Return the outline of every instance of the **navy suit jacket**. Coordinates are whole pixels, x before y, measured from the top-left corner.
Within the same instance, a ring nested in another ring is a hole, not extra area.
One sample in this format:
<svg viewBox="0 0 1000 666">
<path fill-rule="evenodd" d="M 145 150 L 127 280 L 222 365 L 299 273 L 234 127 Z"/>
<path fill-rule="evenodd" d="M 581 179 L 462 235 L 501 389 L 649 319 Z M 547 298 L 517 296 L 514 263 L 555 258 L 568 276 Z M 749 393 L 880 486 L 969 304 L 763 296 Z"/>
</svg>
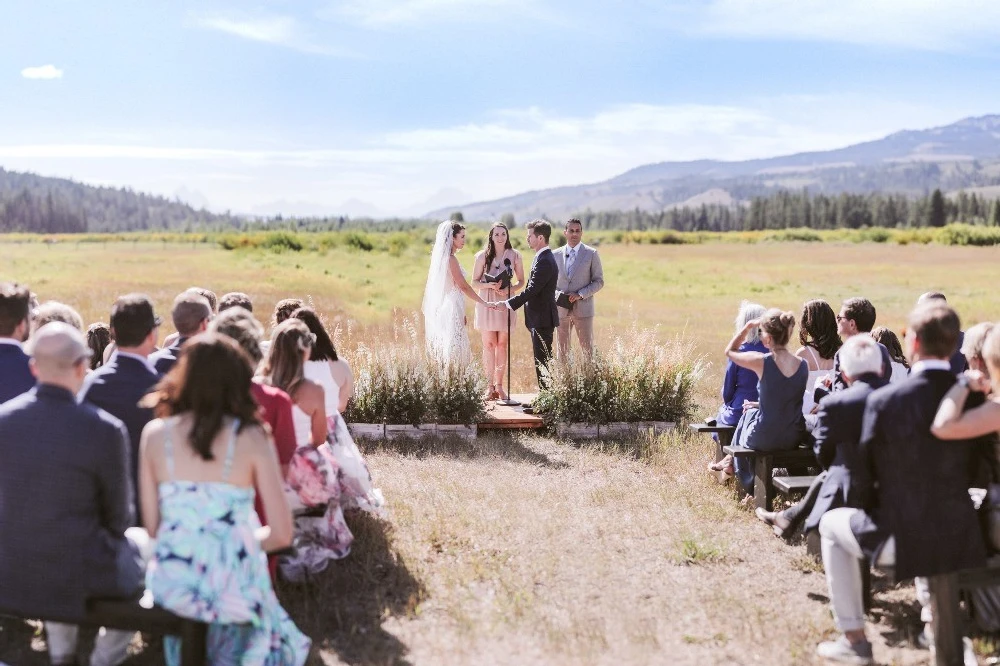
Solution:
<svg viewBox="0 0 1000 666">
<path fill-rule="evenodd" d="M 828 395 L 819 404 L 816 428 L 812 431 L 815 441 L 814 450 L 820 464 L 827 472 L 815 504 L 804 524 L 805 532 L 817 528 L 820 520 L 827 511 L 843 506 L 861 508 L 861 499 L 851 485 L 851 473 L 862 465 L 859 443 L 865 406 L 868 395 L 876 389 L 887 385 L 888 379 L 870 373 L 861 377 L 845 390 Z"/>
<path fill-rule="evenodd" d="M 906 379 L 873 392 L 868 398 L 863 419 L 860 449 L 863 462 L 854 479 L 863 498 L 866 513 L 856 514 L 851 526 L 862 548 L 873 562 L 889 534 L 896 539 L 896 577 L 901 580 L 915 576 L 928 576 L 985 565 L 986 552 L 977 516 L 969 492 L 969 465 L 973 444 L 969 441 L 944 441 L 932 436 L 930 428 L 942 398 L 957 380 L 951 371 L 934 369 L 912 374 Z"/>
<path fill-rule="evenodd" d="M 133 358 L 116 354 L 107 363 L 89 375 L 80 395 L 80 400 L 101 408 L 121 420 L 127 429 L 131 453 L 131 480 L 134 487 L 138 487 L 138 456 L 141 433 L 146 424 L 154 417 L 152 409 L 138 407 L 139 400 L 151 390 L 159 380 L 159 376 L 145 364 Z M 135 507 L 137 524 L 142 524 L 137 499 Z"/>
<path fill-rule="evenodd" d="M 133 523 L 133 487 L 129 473 L 130 455 L 126 432 L 121 421 L 89 404 L 78 404 L 68 389 L 44 384 L 0 406 L 0 591 L 0 608 L 31 616 L 71 622 L 83 616 L 87 597 L 130 597 L 142 592 L 142 568 L 123 532 Z"/>
<path fill-rule="evenodd" d="M 13 398 L 31 389 L 35 384 L 35 378 L 30 369 L 28 355 L 18 346 L 12 344 L 0 343 L 0 405 Z"/>
<path fill-rule="evenodd" d="M 156 371 L 161 375 L 167 374 L 176 364 L 180 354 L 181 348 L 188 338 L 178 338 L 171 346 L 163 348 L 150 355 L 149 360 L 154 366 Z"/>
<path fill-rule="evenodd" d="M 523 305 L 525 309 L 525 324 L 528 329 L 553 329 L 559 326 L 559 317 L 555 299 L 556 286 L 559 275 L 557 262 L 551 250 L 538 253 L 530 271 L 527 285 L 523 291 L 509 300 L 510 307 L 515 310 Z"/>
</svg>

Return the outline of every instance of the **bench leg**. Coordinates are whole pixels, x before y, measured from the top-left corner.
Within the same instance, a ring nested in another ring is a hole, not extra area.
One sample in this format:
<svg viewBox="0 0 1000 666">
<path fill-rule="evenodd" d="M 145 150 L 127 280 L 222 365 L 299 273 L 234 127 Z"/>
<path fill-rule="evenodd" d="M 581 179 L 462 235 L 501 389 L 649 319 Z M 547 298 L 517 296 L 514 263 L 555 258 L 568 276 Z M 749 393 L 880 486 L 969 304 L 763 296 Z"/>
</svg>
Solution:
<svg viewBox="0 0 1000 666">
<path fill-rule="evenodd" d="M 929 588 L 931 596 L 932 621 L 937 666 L 963 666 L 963 657 L 962 625 L 959 607 L 959 588 L 956 574 L 944 574 L 928 578 Z"/>
<path fill-rule="evenodd" d="M 183 623 L 181 638 L 181 666 L 207 666 L 207 635 L 208 625 L 199 622 L 187 621 Z"/>
<path fill-rule="evenodd" d="M 758 453 L 753 457 L 755 458 L 754 467 L 755 471 L 754 486 L 754 496 L 755 506 L 768 511 L 772 511 L 773 501 L 776 493 L 772 481 L 771 476 L 773 469 L 773 456 L 765 453 Z"/>
</svg>

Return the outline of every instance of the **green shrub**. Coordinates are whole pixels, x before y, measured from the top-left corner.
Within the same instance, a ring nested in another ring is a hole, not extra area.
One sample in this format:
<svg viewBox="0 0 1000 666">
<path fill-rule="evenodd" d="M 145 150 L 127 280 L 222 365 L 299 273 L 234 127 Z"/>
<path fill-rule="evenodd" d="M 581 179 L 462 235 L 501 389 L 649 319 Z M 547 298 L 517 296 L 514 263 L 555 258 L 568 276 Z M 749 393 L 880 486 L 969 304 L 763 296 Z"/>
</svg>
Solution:
<svg viewBox="0 0 1000 666">
<path fill-rule="evenodd" d="M 952 224 L 936 230 L 934 235 L 936 242 L 944 245 L 975 246 L 992 246 L 1000 244 L 1000 229 L 992 227 L 973 226 L 966 224 Z"/>
<path fill-rule="evenodd" d="M 762 240 L 766 241 L 781 242 L 795 241 L 808 242 L 819 242 L 824 239 L 820 234 L 810 229 L 802 228 L 795 228 L 765 233 Z"/>
<path fill-rule="evenodd" d="M 665 343 L 657 341 L 656 329 L 639 329 L 634 326 L 627 334 L 616 338 L 608 349 L 596 351 L 592 360 L 572 353 L 568 359 L 554 360 L 550 367 L 551 386 L 540 393 L 534 404 L 549 420 L 567 423 L 577 422 L 595 424 L 644 421 L 682 421 L 688 419 L 693 409 L 693 388 L 703 369 L 701 361 L 695 358 L 693 345 L 676 340 Z"/>
<path fill-rule="evenodd" d="M 343 240 L 348 247 L 354 248 L 362 251 L 369 252 L 374 249 L 374 244 L 368 235 L 364 233 L 353 231 L 346 233 Z"/>
<path fill-rule="evenodd" d="M 439 424 L 454 424 L 469 425 L 479 422 L 485 414 L 485 405 L 482 397 L 485 389 L 485 378 L 478 364 L 464 366 L 450 365 L 442 366 L 428 360 L 427 369 L 430 379 L 429 385 L 430 393 L 430 411 L 433 417 L 433 421 Z"/>
<path fill-rule="evenodd" d="M 865 242 L 884 243 L 892 239 L 893 233 L 887 229 L 879 227 L 871 228 L 857 230 L 852 236 L 853 242 Z"/>
</svg>

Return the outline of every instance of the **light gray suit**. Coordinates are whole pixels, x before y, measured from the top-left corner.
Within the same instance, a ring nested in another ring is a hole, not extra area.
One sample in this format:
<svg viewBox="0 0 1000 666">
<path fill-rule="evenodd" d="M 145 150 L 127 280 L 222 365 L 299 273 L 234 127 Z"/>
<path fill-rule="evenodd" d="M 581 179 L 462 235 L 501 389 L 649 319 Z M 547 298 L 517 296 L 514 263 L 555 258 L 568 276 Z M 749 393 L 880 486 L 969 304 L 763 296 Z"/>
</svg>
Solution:
<svg viewBox="0 0 1000 666">
<path fill-rule="evenodd" d="M 600 258 L 596 249 L 581 242 L 575 249 L 576 253 L 569 275 L 566 270 L 567 256 L 570 249 L 567 244 L 553 252 L 559 271 L 559 275 L 556 288 L 560 291 L 580 296 L 571 309 L 558 308 L 560 323 L 558 331 L 560 357 L 564 357 L 569 349 L 571 328 L 575 328 L 581 346 L 588 355 L 592 352 L 593 328 L 593 318 L 595 314 L 595 307 L 593 297 L 604 285 L 603 269 Z"/>
</svg>

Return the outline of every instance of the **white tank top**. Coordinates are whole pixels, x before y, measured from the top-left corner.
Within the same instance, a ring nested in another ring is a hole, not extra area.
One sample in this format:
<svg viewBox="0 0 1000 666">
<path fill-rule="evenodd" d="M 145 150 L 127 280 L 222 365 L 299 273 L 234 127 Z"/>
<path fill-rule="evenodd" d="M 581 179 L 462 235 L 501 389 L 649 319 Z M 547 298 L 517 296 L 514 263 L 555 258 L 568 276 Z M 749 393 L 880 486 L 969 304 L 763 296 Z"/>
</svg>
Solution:
<svg viewBox="0 0 1000 666">
<path fill-rule="evenodd" d="M 297 447 L 310 446 L 312 442 L 311 440 L 312 434 L 312 418 L 296 405 L 293 404 L 292 414 Z"/>
<path fill-rule="evenodd" d="M 305 362 L 303 368 L 304 377 L 317 383 L 323 388 L 325 396 L 325 412 L 328 417 L 338 412 L 340 387 L 332 375 L 328 361 L 324 360 L 310 361 Z"/>
</svg>

